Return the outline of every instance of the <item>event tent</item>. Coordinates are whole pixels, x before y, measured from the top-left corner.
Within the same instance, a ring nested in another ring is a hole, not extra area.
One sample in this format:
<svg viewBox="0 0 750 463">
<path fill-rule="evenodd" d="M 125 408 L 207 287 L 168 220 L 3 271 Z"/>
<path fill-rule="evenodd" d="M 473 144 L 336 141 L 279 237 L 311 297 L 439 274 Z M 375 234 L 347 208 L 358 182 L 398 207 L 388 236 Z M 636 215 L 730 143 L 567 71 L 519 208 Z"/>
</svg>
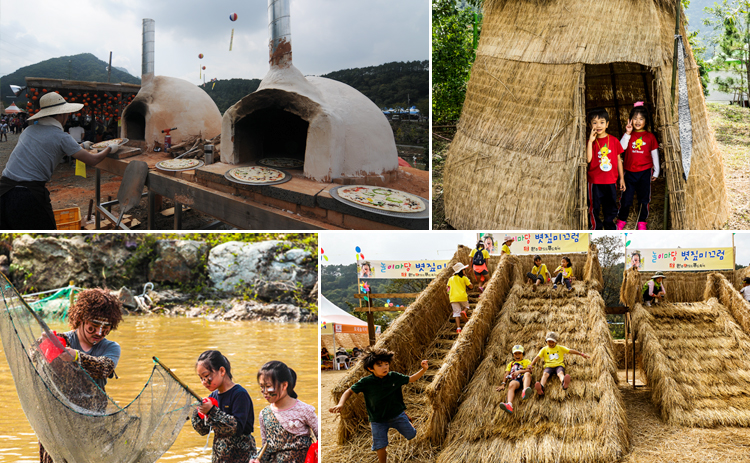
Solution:
<svg viewBox="0 0 750 463">
<path fill-rule="evenodd" d="M 333 350 L 332 354 L 335 355 L 336 349 L 336 337 L 343 335 L 351 335 L 349 337 L 355 340 L 356 347 L 365 348 L 369 342 L 367 322 L 359 319 L 353 316 L 337 306 L 321 295 L 319 307 L 319 321 L 321 324 L 321 336 L 326 335 L 331 335 L 333 339 Z M 376 325 L 376 334 L 379 334 L 380 327 Z"/>
</svg>

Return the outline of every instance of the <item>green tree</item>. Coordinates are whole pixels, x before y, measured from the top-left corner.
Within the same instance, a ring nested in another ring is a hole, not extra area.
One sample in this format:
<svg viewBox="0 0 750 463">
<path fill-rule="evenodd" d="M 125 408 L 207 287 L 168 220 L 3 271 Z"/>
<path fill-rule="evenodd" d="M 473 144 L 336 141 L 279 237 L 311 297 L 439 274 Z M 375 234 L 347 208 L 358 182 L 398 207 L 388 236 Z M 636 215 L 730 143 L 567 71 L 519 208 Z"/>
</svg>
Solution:
<svg viewBox="0 0 750 463">
<path fill-rule="evenodd" d="M 704 23 L 720 33 L 714 40 L 720 51 L 713 65 L 714 69 L 726 70 L 733 74 L 726 78 L 716 77 L 715 82 L 722 92 L 733 93 L 740 104 L 750 96 L 750 0 L 723 0 L 721 4 L 715 3 L 713 7 L 706 7 L 705 10 L 710 16 L 704 20 Z"/>
<path fill-rule="evenodd" d="M 433 88 L 432 113 L 434 122 L 454 121 L 459 119 L 465 97 L 467 84 L 475 57 L 473 27 L 476 13 L 477 20 L 481 26 L 481 16 L 479 8 L 481 1 L 468 2 L 460 0 L 432 0 L 432 14 L 433 28 L 432 32 Z"/>
<path fill-rule="evenodd" d="M 623 279 L 623 272 L 625 263 L 623 242 L 620 236 L 603 236 L 592 240 L 598 250 L 600 264 L 602 268 L 603 282 L 603 287 L 600 293 L 607 307 L 617 307 L 622 306 L 619 300 L 619 292 Z M 613 338 L 618 339 L 624 338 L 623 315 L 607 315 L 607 318 Z"/>
</svg>

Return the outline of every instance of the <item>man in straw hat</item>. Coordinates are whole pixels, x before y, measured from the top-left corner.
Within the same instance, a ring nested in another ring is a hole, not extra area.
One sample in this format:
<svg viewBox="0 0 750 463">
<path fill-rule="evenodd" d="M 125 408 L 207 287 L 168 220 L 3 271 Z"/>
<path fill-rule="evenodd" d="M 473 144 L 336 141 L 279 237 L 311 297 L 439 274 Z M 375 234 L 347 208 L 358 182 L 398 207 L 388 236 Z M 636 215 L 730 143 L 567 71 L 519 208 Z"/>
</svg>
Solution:
<svg viewBox="0 0 750 463">
<path fill-rule="evenodd" d="M 653 300 L 654 304 L 658 304 L 662 298 L 666 297 L 666 293 L 663 281 L 665 277 L 663 273 L 659 272 L 656 272 L 649 281 L 645 283 L 642 289 L 643 300 L 646 306 L 651 306 Z"/>
<path fill-rule="evenodd" d="M 468 318 L 464 310 L 469 308 L 467 288 L 472 288 L 470 280 L 464 275 L 464 269 L 469 266 L 459 262 L 453 266 L 454 274 L 448 281 L 447 288 L 453 313 L 452 317 L 456 319 L 457 333 L 461 333 L 460 318 L 463 317 Z"/>
<path fill-rule="evenodd" d="M 118 146 L 109 147 L 98 153 L 94 153 L 82 148 L 63 128 L 71 113 L 78 111 L 84 106 L 78 103 L 68 103 L 59 93 L 53 92 L 40 97 L 40 111 L 27 120 L 38 120 L 37 124 L 28 127 L 21 135 L 0 177 L 0 229 L 11 230 L 55 230 L 56 226 L 49 194 L 45 184 L 51 179 L 54 170 L 64 156 L 71 156 L 91 166 L 95 166 L 109 154 L 117 151 Z"/>
</svg>

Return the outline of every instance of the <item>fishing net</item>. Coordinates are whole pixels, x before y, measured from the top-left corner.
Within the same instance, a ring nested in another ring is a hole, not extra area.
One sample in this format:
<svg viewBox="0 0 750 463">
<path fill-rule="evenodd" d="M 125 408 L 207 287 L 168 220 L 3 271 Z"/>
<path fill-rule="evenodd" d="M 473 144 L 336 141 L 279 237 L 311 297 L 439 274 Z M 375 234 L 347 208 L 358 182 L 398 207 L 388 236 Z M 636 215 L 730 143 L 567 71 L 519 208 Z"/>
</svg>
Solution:
<svg viewBox="0 0 750 463">
<path fill-rule="evenodd" d="M 71 301 L 71 297 L 78 293 L 78 289 L 72 286 L 68 286 L 43 299 L 29 304 L 35 311 L 42 313 L 45 317 L 49 317 L 63 320 L 67 318 L 67 315 L 70 308 Z"/>
<path fill-rule="evenodd" d="M 23 410 L 39 440 L 56 463 L 99 463 L 107 461 L 140 463 L 155 462 L 173 443 L 191 411 L 190 405 L 197 401 L 165 368 L 156 364 L 148 381 L 139 395 L 128 405 L 121 407 L 103 391 L 77 362 L 66 361 L 60 343 L 42 320 L 25 302 L 4 276 L 0 281 L 0 335 Z"/>
</svg>

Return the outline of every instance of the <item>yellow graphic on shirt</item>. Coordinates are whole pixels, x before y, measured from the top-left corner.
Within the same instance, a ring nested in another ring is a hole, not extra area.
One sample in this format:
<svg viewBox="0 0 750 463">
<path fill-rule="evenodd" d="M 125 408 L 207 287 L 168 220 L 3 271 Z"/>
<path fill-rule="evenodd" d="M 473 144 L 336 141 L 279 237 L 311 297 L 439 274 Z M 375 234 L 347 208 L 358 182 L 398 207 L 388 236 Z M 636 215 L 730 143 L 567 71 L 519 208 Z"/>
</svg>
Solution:
<svg viewBox="0 0 750 463">
<path fill-rule="evenodd" d="M 611 152 L 606 144 L 598 151 L 598 156 L 600 164 L 600 169 L 604 172 L 609 172 L 612 168 L 612 164 L 609 155 Z"/>
<path fill-rule="evenodd" d="M 637 150 L 641 150 L 641 149 L 645 144 L 642 137 L 641 137 L 633 143 L 633 148 Z"/>
</svg>

